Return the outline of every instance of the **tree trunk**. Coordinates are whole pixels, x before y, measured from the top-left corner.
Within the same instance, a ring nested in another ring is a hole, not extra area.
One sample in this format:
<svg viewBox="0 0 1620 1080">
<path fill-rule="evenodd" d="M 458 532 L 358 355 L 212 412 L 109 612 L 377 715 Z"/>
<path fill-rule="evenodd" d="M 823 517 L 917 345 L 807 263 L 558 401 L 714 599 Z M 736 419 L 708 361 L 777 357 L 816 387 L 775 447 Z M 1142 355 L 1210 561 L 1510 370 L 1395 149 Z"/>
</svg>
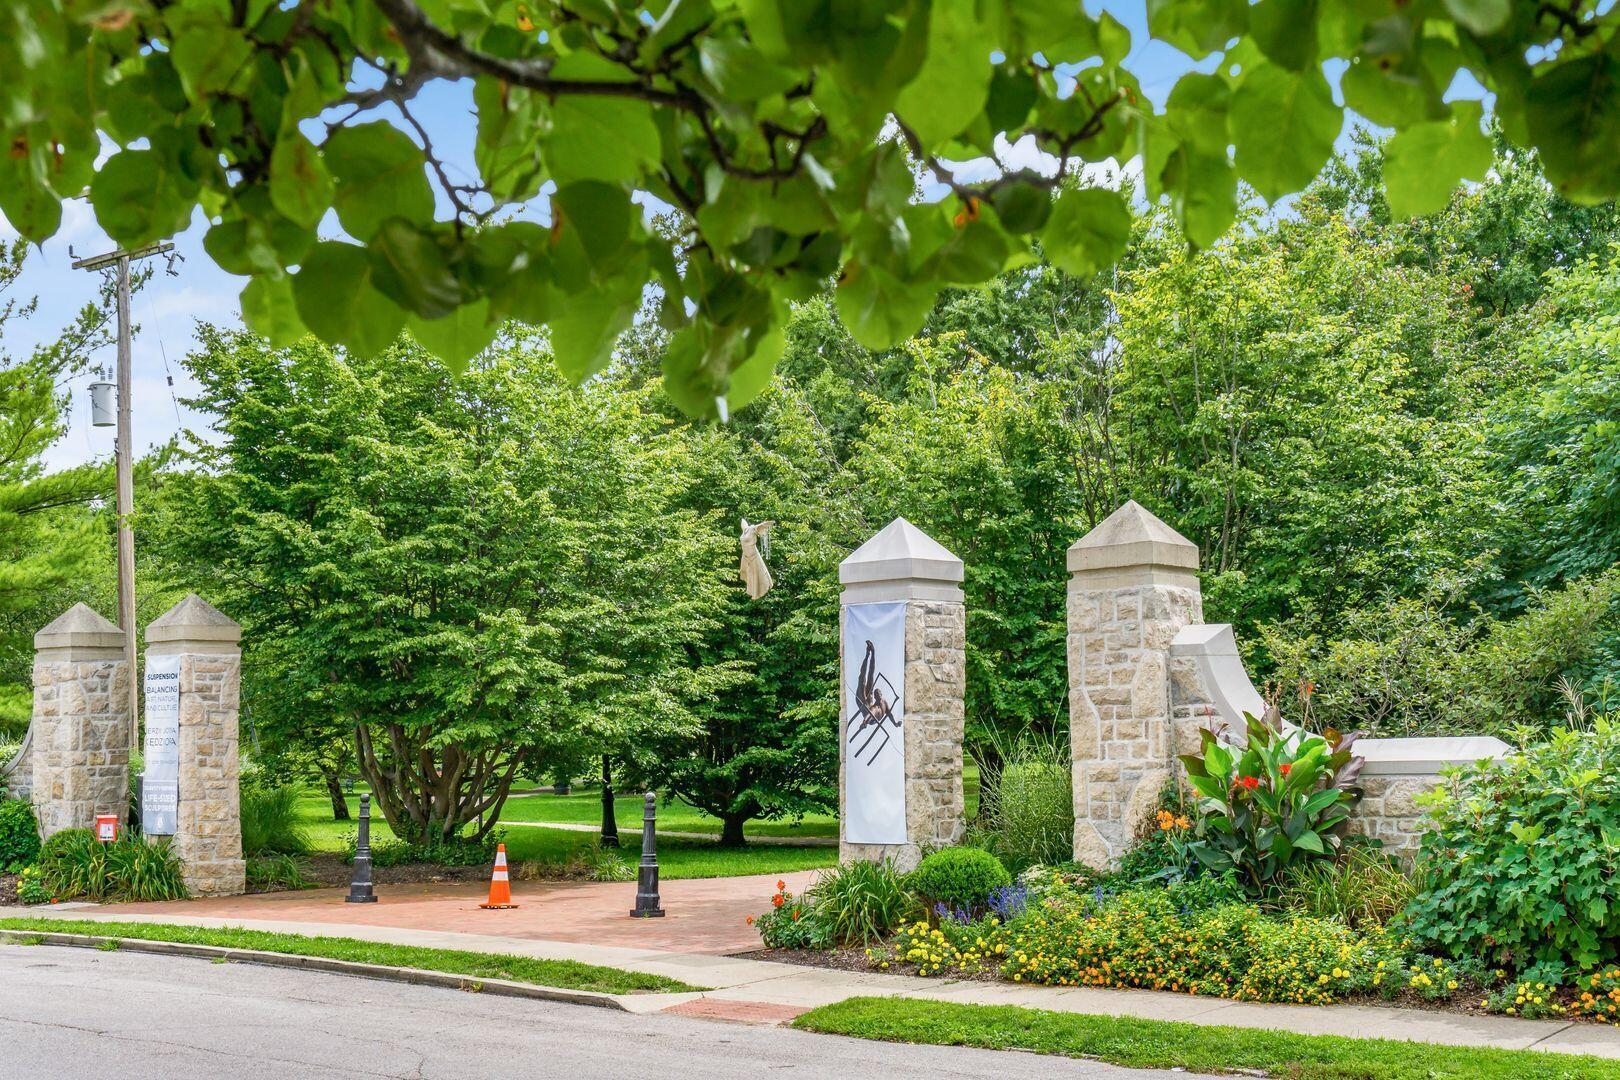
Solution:
<svg viewBox="0 0 1620 1080">
<path fill-rule="evenodd" d="M 604 754 L 602 758 L 602 813 L 600 843 L 602 847 L 618 847 L 620 843 L 616 818 L 615 795 L 612 783 L 611 763 L 609 756 Z"/>
<path fill-rule="evenodd" d="M 323 769 L 322 773 L 330 800 L 334 821 L 347 821 L 351 819 L 350 813 L 341 781 L 335 770 L 331 771 Z"/>
<path fill-rule="evenodd" d="M 741 847 L 745 845 L 744 824 L 749 819 L 745 816 L 726 815 L 721 817 L 722 823 L 722 830 L 720 842 L 723 846 Z"/>
</svg>

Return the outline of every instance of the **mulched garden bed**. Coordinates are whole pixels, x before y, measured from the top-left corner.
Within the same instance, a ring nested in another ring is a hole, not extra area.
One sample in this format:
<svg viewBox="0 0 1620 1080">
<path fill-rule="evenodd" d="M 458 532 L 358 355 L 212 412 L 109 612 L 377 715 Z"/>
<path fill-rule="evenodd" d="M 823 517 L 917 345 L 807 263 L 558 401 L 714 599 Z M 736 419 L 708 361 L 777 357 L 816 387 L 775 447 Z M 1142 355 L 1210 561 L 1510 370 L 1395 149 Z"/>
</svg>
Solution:
<svg viewBox="0 0 1620 1080">
<path fill-rule="evenodd" d="M 17 891 L 20 879 L 17 875 L 5 874 L 0 874 L 0 906 L 13 905 L 18 904 Z"/>
</svg>

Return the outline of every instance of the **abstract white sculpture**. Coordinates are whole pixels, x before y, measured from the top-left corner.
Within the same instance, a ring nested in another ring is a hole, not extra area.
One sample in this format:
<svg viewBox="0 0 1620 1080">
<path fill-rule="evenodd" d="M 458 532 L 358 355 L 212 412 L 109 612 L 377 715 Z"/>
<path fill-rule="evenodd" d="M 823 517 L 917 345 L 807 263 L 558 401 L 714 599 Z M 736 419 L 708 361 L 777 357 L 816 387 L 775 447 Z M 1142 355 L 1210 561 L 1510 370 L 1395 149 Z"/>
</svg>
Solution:
<svg viewBox="0 0 1620 1080">
<path fill-rule="evenodd" d="M 742 530 L 740 539 L 741 549 L 740 575 L 751 599 L 760 599 L 773 588 L 774 581 L 760 549 L 762 544 L 768 552 L 770 531 L 776 522 L 769 520 L 752 525 L 744 517 L 741 521 Z"/>
</svg>

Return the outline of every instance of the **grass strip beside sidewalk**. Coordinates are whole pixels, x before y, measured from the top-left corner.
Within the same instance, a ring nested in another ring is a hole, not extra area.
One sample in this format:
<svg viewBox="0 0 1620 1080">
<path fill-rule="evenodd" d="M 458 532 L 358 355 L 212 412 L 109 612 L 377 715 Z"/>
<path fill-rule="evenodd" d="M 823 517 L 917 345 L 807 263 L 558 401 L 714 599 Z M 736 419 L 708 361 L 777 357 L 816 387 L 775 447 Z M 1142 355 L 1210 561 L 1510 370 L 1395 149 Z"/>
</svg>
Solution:
<svg viewBox="0 0 1620 1080">
<path fill-rule="evenodd" d="M 1615 1080 L 1620 1077 L 1620 1061 L 1537 1051 L 1458 1047 L 1380 1039 L 1364 1039 L 1131 1018 L 1064 1013 L 1013 1006 L 991 1006 L 904 999 L 862 997 L 818 1008 L 794 1020 L 795 1028 L 883 1041 L 1030 1051 L 1055 1055 L 1089 1058 L 1123 1066 L 1208 1072 L 1256 1071 L 1286 1080 Z"/>
<path fill-rule="evenodd" d="M 432 971 L 471 978 L 500 979 L 545 987 L 613 994 L 640 992 L 688 992 L 698 989 L 667 977 L 571 961 L 383 943 L 343 937 L 321 937 L 233 928 L 207 928 L 167 924 L 20 917 L 0 919 L 0 930 L 89 935 L 103 938 L 170 942 L 314 957 Z"/>
</svg>

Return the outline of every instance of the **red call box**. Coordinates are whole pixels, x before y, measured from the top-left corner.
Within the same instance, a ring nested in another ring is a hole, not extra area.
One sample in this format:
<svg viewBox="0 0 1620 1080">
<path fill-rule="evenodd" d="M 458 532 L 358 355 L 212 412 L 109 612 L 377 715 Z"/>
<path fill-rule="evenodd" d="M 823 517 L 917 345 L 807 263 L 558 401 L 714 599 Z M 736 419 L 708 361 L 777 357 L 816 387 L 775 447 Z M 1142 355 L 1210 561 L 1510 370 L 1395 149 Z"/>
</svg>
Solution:
<svg viewBox="0 0 1620 1080">
<path fill-rule="evenodd" d="M 115 841 L 118 836 L 118 816 L 113 814 L 97 815 L 95 820 L 96 836 L 98 840 L 104 843 Z"/>
</svg>

